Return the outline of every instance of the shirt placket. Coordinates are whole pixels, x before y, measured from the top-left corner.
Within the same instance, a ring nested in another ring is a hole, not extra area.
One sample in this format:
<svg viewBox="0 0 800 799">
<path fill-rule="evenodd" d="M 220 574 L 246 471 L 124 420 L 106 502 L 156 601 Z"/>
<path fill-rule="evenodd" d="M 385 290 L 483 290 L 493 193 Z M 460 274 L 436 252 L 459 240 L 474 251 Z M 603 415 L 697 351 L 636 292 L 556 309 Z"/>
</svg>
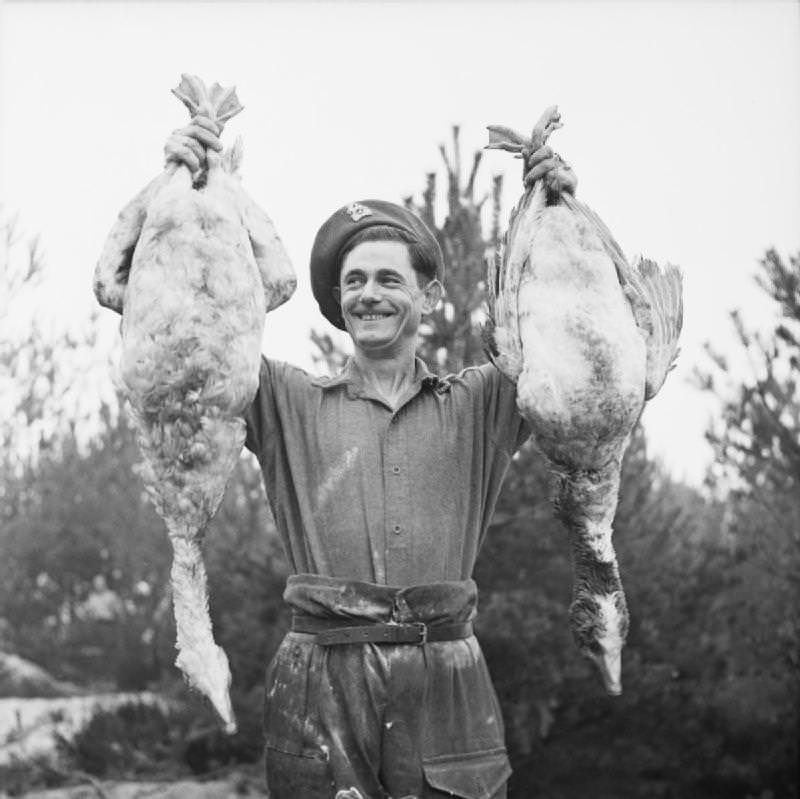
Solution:
<svg viewBox="0 0 800 799">
<path fill-rule="evenodd" d="M 386 432 L 383 461 L 386 503 L 385 508 L 385 530 L 386 576 L 388 585 L 401 585 L 407 574 L 409 561 L 413 554 L 412 549 L 413 543 L 412 538 L 407 439 L 397 416 L 404 414 L 402 408 L 397 414 L 393 415 Z"/>
</svg>

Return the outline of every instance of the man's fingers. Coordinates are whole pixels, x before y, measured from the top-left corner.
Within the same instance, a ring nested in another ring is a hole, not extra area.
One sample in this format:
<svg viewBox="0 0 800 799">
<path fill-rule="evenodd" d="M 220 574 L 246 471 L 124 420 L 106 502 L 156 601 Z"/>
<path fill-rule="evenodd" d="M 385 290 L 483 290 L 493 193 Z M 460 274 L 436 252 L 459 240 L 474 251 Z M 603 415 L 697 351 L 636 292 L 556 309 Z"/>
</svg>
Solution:
<svg viewBox="0 0 800 799">
<path fill-rule="evenodd" d="M 523 180 L 525 185 L 529 186 L 541 178 L 550 171 L 555 169 L 562 163 L 552 156 L 540 161 L 533 168 L 528 170 L 525 175 Z"/>
<path fill-rule="evenodd" d="M 206 162 L 206 147 L 191 136 L 187 135 L 182 129 L 174 132 L 167 142 L 164 149 L 167 160 L 186 163 L 193 171 Z M 187 152 L 191 154 L 191 158 L 186 157 Z"/>
<path fill-rule="evenodd" d="M 183 146 L 188 147 L 195 155 L 202 164 L 206 161 L 206 150 L 201 144 L 191 137 L 186 137 Z"/>
<path fill-rule="evenodd" d="M 192 137 L 206 146 L 218 151 L 222 151 L 222 146 L 220 141 L 216 134 L 204 128 L 193 123 L 182 131 L 184 134 Z"/>
<path fill-rule="evenodd" d="M 527 188 L 540 179 L 544 179 L 549 189 L 574 194 L 577 186 L 577 176 L 570 166 L 555 156 L 543 161 L 527 173 L 524 178 L 524 183 Z"/>
<path fill-rule="evenodd" d="M 219 138 L 223 126 L 205 115 L 195 115 L 189 125 L 173 132 L 164 148 L 167 160 L 185 164 L 194 173 L 207 163 L 207 148 L 219 151 L 223 150 Z"/>
<path fill-rule="evenodd" d="M 201 169 L 201 159 L 197 157 L 193 151 L 187 146 L 179 149 L 178 152 L 181 156 L 182 161 L 189 167 L 193 173 Z"/>
<path fill-rule="evenodd" d="M 192 118 L 192 124 L 197 125 L 206 129 L 217 137 L 222 133 L 223 126 L 208 117 L 201 114 L 198 114 Z"/>
<path fill-rule="evenodd" d="M 201 167 L 201 159 L 194 153 L 190 147 L 182 143 L 171 140 L 165 149 L 167 160 L 185 164 L 192 172 L 198 171 Z"/>
<path fill-rule="evenodd" d="M 554 158 L 555 154 L 550 146 L 544 145 L 532 153 L 527 154 L 526 162 L 529 170 L 533 168 L 544 161 Z"/>
</svg>

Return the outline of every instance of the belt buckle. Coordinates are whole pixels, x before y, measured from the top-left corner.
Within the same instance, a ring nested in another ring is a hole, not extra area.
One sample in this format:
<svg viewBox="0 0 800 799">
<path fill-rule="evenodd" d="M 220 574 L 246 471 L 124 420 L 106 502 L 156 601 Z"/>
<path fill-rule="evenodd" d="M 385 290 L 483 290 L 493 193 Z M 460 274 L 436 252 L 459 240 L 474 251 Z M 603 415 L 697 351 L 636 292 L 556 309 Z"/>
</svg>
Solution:
<svg viewBox="0 0 800 799">
<path fill-rule="evenodd" d="M 420 646 L 426 644 L 427 640 L 428 632 L 428 628 L 426 624 L 422 622 L 415 622 L 411 625 L 415 628 L 419 635 L 419 640 L 413 642 Z"/>
</svg>

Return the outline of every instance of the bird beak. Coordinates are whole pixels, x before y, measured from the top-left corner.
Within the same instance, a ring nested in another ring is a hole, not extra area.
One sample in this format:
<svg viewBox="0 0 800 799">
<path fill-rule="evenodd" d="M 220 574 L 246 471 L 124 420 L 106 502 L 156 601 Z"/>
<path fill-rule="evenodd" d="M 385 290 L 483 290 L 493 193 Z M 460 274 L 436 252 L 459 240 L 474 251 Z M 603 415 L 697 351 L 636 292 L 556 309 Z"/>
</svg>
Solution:
<svg viewBox="0 0 800 799">
<path fill-rule="evenodd" d="M 228 689 L 223 690 L 216 690 L 209 693 L 209 698 L 223 725 L 224 732 L 229 735 L 234 734 L 237 730 L 237 726 Z"/>
<path fill-rule="evenodd" d="M 612 696 L 617 696 L 622 693 L 621 678 L 621 650 L 613 653 L 606 652 L 602 655 L 592 657 L 600 672 L 607 693 Z"/>
<path fill-rule="evenodd" d="M 175 663 L 185 675 L 190 685 L 208 698 L 223 724 L 224 731 L 229 735 L 236 732 L 237 727 L 230 696 L 231 677 L 228 660 L 223 649 L 212 642 L 211 648 L 201 652 L 188 646 L 180 651 L 176 659 Z"/>
</svg>

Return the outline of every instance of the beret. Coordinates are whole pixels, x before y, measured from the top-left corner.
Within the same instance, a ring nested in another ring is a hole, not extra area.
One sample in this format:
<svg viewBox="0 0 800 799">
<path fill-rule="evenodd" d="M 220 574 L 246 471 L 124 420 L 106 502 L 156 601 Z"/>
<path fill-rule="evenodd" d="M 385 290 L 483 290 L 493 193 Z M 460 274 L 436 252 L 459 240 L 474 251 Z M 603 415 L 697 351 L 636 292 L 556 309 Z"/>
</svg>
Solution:
<svg viewBox="0 0 800 799">
<path fill-rule="evenodd" d="M 353 236 L 367 228 L 380 225 L 396 228 L 404 231 L 417 243 L 428 251 L 436 265 L 436 276 L 441 277 L 445 268 L 441 250 L 432 231 L 412 211 L 390 202 L 379 200 L 363 200 L 341 207 L 326 220 L 317 233 L 312 248 L 310 259 L 311 289 L 323 315 L 337 328 L 344 330 L 345 324 L 340 312 L 340 306 L 331 289 L 338 285 L 341 268 L 340 259 L 341 254 Z"/>
</svg>

